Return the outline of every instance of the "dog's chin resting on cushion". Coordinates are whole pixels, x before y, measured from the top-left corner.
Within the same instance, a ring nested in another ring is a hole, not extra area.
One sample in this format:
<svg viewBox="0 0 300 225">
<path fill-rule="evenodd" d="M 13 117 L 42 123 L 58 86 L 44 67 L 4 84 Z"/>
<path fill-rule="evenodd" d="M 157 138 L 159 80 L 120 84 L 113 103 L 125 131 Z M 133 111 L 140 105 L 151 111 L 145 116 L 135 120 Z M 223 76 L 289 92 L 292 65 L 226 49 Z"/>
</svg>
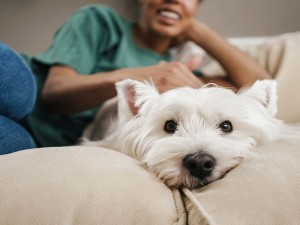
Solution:
<svg viewBox="0 0 300 225">
<path fill-rule="evenodd" d="M 179 188 L 186 187 L 191 189 L 201 187 L 222 177 L 230 170 L 235 167 L 246 157 L 252 154 L 256 147 L 279 138 L 284 123 L 274 117 L 277 110 L 277 104 L 276 81 L 272 80 L 257 81 L 251 87 L 245 88 L 236 93 L 231 90 L 211 85 L 207 85 L 198 89 L 184 87 L 173 89 L 164 93 L 160 94 L 153 85 L 133 80 L 124 80 L 116 84 L 117 92 L 117 98 L 107 102 L 99 112 L 94 121 L 86 130 L 84 136 L 80 141 L 80 145 L 87 145 L 105 147 L 119 151 L 141 161 L 144 166 L 154 173 L 170 187 Z"/>
</svg>

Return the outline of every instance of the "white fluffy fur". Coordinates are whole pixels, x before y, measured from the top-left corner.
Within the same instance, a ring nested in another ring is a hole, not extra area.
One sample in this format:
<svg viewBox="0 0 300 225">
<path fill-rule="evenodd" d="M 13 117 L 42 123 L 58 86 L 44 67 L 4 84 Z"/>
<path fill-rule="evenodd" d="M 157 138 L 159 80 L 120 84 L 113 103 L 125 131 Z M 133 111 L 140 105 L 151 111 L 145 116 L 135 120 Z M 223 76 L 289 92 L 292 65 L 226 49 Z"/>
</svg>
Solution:
<svg viewBox="0 0 300 225">
<path fill-rule="evenodd" d="M 279 136 L 282 125 L 282 122 L 274 118 L 277 108 L 276 82 L 272 80 L 258 81 L 251 87 L 236 93 L 230 90 L 214 86 L 210 87 L 206 86 L 198 89 L 184 87 L 171 90 L 160 95 L 152 85 L 132 80 L 125 80 L 117 83 L 118 101 L 118 115 L 107 128 L 108 132 L 104 130 L 101 135 L 102 140 L 91 141 L 84 139 L 81 144 L 106 147 L 122 152 L 143 162 L 145 166 L 171 187 L 180 187 L 195 188 L 203 186 L 220 178 L 231 169 L 240 163 L 241 159 L 249 155 L 256 146 L 263 143 L 276 140 Z M 190 175 L 187 169 L 183 168 L 183 158 L 189 154 L 196 154 L 201 151 L 212 155 L 216 161 L 215 169 L 211 175 L 201 180 Z M 178 129 L 173 135 L 164 131 L 165 122 L 172 119 L 178 123 Z M 225 120 L 232 122 L 233 128 L 232 133 L 224 133 L 218 126 Z M 90 133 L 97 132 L 97 127 L 104 127 L 98 125 L 89 128 Z M 103 120 L 107 124 L 107 118 Z"/>
</svg>

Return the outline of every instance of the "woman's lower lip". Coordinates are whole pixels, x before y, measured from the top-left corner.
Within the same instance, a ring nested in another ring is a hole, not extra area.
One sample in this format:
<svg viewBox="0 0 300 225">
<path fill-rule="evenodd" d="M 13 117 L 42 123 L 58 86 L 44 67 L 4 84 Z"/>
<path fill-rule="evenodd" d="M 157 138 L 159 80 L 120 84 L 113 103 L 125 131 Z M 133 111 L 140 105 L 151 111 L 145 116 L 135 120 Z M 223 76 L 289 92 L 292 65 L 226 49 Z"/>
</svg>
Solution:
<svg viewBox="0 0 300 225">
<path fill-rule="evenodd" d="M 165 25 L 175 25 L 178 21 L 178 20 L 166 17 L 161 15 L 157 15 L 157 20 L 161 23 Z"/>
</svg>

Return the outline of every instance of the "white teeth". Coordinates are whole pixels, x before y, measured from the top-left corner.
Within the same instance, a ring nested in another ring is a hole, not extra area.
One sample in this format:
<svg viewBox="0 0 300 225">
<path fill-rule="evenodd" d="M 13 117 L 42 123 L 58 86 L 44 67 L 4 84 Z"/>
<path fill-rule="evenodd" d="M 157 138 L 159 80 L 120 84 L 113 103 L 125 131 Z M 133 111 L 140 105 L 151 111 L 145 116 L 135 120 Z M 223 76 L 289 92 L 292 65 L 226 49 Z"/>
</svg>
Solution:
<svg viewBox="0 0 300 225">
<path fill-rule="evenodd" d="M 180 18 L 178 14 L 170 11 L 160 11 L 160 15 L 161 15 L 168 18 L 178 20 Z"/>
</svg>

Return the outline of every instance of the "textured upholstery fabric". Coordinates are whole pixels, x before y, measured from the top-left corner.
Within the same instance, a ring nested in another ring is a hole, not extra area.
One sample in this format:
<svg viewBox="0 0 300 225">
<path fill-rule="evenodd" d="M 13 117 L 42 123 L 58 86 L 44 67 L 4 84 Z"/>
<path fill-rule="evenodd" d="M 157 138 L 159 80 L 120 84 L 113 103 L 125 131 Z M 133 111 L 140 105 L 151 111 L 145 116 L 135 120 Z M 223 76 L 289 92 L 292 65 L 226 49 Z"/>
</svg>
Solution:
<svg viewBox="0 0 300 225">
<path fill-rule="evenodd" d="M 284 224 L 295 225 L 299 224 L 300 218 L 299 212 L 300 208 L 300 137 L 286 138 L 285 139 L 267 146 L 262 147 L 257 150 L 257 157 L 246 160 L 240 165 L 230 172 L 224 178 L 205 187 L 194 191 L 185 190 L 188 212 L 188 222 L 192 225 L 198 225 L 200 220 L 205 224 L 238 225 L 242 224 L 257 225 L 282 225 Z"/>
<path fill-rule="evenodd" d="M 185 224 L 185 217 L 179 192 L 175 190 L 173 192 L 154 176 L 140 166 L 137 161 L 127 156 L 114 151 L 90 147 L 66 147 L 62 148 L 53 148 L 28 150 L 6 155 L 0 157 L 0 225 L 60 225 L 64 224 L 71 225 L 96 225 L 100 224 L 111 225 L 176 224 Z"/>
<path fill-rule="evenodd" d="M 259 148 L 255 157 L 246 160 L 222 179 L 202 188 L 192 191 L 184 189 L 182 193 L 177 190 L 170 190 L 160 181 L 156 177 L 140 166 L 139 162 L 125 155 L 109 150 L 90 147 L 66 147 L 28 150 L 6 155 L 0 157 L 0 225 L 30 225 L 57 224 L 80 225 L 112 224 L 121 225 L 174 224 L 178 225 L 185 224 L 197 225 L 202 224 L 220 224 L 224 225 L 257 224 L 271 225 L 282 224 L 299 224 L 300 218 L 299 212 L 300 208 L 300 140 L 296 135 L 292 138 L 286 138 L 270 145 Z"/>
</svg>

